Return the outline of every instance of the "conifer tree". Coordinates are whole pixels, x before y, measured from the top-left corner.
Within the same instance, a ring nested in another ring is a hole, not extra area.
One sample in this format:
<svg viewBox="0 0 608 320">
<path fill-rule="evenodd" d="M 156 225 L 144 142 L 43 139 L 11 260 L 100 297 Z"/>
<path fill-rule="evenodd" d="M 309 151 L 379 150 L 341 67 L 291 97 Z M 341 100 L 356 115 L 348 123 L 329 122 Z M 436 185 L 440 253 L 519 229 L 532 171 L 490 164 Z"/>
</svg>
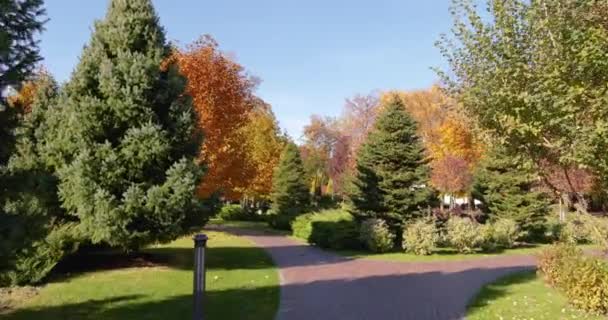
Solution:
<svg viewBox="0 0 608 320">
<path fill-rule="evenodd" d="M 352 214 L 361 219 L 374 217 L 384 219 L 393 229 L 397 229 L 404 222 L 419 216 L 429 207 L 435 194 L 428 186 L 429 170 L 420 138 L 416 134 L 416 125 L 399 99 L 393 99 L 385 108 L 378 118 L 376 123 L 367 140 L 361 148 L 357 157 L 356 172 L 350 187 L 349 198 Z"/>
<path fill-rule="evenodd" d="M 204 223 L 206 218 L 204 204 L 193 196 L 203 170 L 195 161 L 199 144 L 196 138 L 195 119 L 189 96 L 184 95 L 185 82 L 174 65 L 163 63 L 171 52 L 150 0 L 112 0 L 105 19 L 97 22 L 90 43 L 85 48 L 78 65 L 64 88 L 55 108 L 49 110 L 46 121 L 47 131 L 39 149 L 46 167 L 50 168 L 58 179 L 58 193 L 62 207 L 77 225 L 76 231 L 92 243 L 103 243 L 129 250 L 157 241 L 169 241 L 182 234 L 193 222 Z"/>
<path fill-rule="evenodd" d="M 520 160 L 507 155 L 501 148 L 497 147 L 484 158 L 475 176 L 475 181 L 473 187 L 473 197 L 482 201 L 484 209 L 492 220 L 503 218 L 516 221 L 523 230 L 534 232 L 541 230 L 549 207 L 549 201 L 546 195 L 535 188 L 539 184 L 537 176 L 532 169 Z"/>
<path fill-rule="evenodd" d="M 273 177 L 273 183 L 271 197 L 271 211 L 273 215 L 271 222 L 273 226 L 284 229 L 288 229 L 290 221 L 296 216 L 304 212 L 309 208 L 310 202 L 310 196 L 306 182 L 306 176 L 299 150 L 293 142 L 289 142 L 284 148 L 280 158 L 279 164 L 275 170 Z"/>
</svg>

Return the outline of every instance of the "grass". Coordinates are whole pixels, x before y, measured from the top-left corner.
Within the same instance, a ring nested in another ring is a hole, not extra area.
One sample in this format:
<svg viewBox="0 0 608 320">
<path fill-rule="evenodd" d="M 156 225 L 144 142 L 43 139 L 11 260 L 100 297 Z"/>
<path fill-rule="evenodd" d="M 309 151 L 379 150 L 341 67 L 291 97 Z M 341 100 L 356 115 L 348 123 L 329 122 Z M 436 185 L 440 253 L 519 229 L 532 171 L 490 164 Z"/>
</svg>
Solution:
<svg viewBox="0 0 608 320">
<path fill-rule="evenodd" d="M 505 319 L 531 319 L 540 320 L 581 319 L 598 320 L 607 318 L 586 313 L 569 306 L 565 297 L 555 290 L 547 286 L 534 272 L 530 271 L 508 276 L 484 287 L 468 307 L 466 316 L 467 320 Z"/>
<path fill-rule="evenodd" d="M 164 263 L 153 267 L 92 271 L 74 275 L 65 275 L 59 279 L 52 281 L 40 289 L 38 295 L 15 305 L 10 313 L 0 316 L 4 320 L 36 319 L 41 320 L 93 320 L 110 319 L 117 320 L 138 319 L 142 320 L 181 319 L 191 319 L 192 307 L 192 287 L 193 243 L 190 237 L 184 237 L 169 244 L 145 249 L 146 253 Z M 278 273 L 268 255 L 261 249 L 255 247 L 246 239 L 219 232 L 208 232 L 209 240 L 206 254 L 207 262 L 207 291 L 204 309 L 207 319 L 249 319 L 253 320 L 273 319 L 278 308 L 279 296 Z"/>
</svg>

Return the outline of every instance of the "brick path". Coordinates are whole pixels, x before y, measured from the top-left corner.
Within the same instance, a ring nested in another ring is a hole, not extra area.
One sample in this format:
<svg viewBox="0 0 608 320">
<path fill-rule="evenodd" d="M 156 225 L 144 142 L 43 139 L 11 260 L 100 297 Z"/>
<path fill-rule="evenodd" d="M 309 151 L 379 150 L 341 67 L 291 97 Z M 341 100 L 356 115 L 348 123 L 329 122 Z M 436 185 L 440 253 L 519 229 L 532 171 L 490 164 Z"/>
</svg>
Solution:
<svg viewBox="0 0 608 320">
<path fill-rule="evenodd" d="M 281 283 L 281 300 L 276 320 L 311 320 L 362 319 L 377 320 L 410 319 L 414 320 L 437 319 L 462 319 L 467 305 L 483 285 L 510 273 L 532 268 L 535 262 L 533 257 L 522 255 L 505 256 L 462 261 L 430 262 L 398 262 L 343 258 L 310 246 L 302 244 L 285 236 L 269 235 L 258 231 L 230 229 L 228 231 L 248 238 L 269 252 L 280 271 Z"/>
</svg>

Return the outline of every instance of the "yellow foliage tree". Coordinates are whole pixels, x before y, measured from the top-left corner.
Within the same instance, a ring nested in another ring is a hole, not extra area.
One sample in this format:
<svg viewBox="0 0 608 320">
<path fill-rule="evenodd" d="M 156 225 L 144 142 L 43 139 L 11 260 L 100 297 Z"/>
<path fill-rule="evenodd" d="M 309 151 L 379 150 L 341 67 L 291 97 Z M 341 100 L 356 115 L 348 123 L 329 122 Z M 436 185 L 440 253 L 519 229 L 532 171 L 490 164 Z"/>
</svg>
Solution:
<svg viewBox="0 0 608 320">
<path fill-rule="evenodd" d="M 257 100 L 254 110 L 249 115 L 249 120 L 242 130 L 242 135 L 246 140 L 244 147 L 253 168 L 254 174 L 248 185 L 239 191 L 246 197 L 256 200 L 268 200 L 272 187 L 272 179 L 274 170 L 280 160 L 280 156 L 286 142 L 286 138 L 282 133 L 270 106 L 260 99 Z"/>
</svg>

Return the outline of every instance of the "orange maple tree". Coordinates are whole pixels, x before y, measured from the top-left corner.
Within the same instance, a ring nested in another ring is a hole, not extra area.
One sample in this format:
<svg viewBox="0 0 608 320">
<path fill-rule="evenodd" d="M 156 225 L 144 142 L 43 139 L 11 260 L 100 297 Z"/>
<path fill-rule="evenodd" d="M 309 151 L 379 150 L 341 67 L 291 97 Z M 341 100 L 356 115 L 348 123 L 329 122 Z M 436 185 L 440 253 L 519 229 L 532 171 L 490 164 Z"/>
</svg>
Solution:
<svg viewBox="0 0 608 320">
<path fill-rule="evenodd" d="M 198 117 L 198 123 L 203 132 L 205 137 L 201 151 L 200 159 L 206 164 L 208 171 L 198 191 L 199 196 L 204 197 L 220 191 L 224 198 L 231 200 L 237 200 L 242 196 L 242 192 L 254 175 L 252 166 L 247 157 L 247 152 L 243 146 L 246 140 L 241 129 L 246 125 L 250 114 L 254 107 L 255 99 L 253 92 L 256 86 L 256 80 L 249 76 L 241 65 L 219 50 L 217 42 L 209 36 L 204 36 L 183 50 L 176 50 L 171 58 L 179 65 L 180 72 L 187 78 L 188 82 L 186 91 L 192 97 L 194 107 Z"/>
</svg>

